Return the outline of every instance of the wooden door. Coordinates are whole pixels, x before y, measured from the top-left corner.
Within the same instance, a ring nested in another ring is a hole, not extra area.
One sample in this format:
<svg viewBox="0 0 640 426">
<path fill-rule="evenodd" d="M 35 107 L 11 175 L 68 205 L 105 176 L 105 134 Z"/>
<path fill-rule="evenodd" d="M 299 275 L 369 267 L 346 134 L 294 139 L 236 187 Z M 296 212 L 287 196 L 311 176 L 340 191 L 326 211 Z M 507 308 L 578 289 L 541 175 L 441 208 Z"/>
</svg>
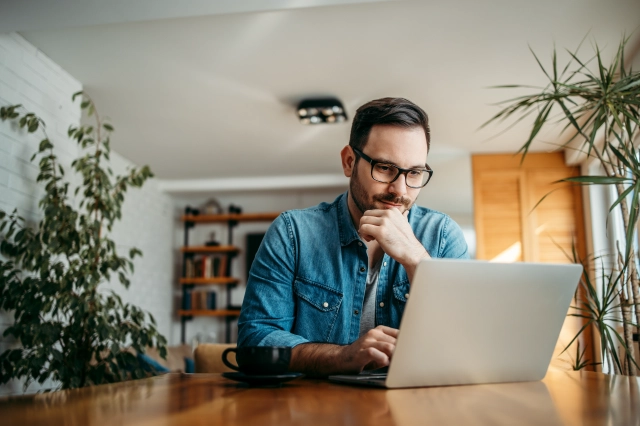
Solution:
<svg viewBox="0 0 640 426">
<path fill-rule="evenodd" d="M 556 182 L 561 179 L 579 174 L 579 168 L 565 166 L 563 152 L 537 154 L 528 154 L 521 164 L 522 157 L 511 154 L 487 155 L 476 155 L 472 157 L 474 192 L 474 217 L 476 232 L 476 251 L 478 259 L 508 262 L 526 261 L 535 262 L 570 263 L 573 246 L 581 258 L 585 257 L 586 250 L 581 190 L 579 186 Z M 555 350 L 552 365 L 565 369 L 570 368 L 576 351 L 570 351 L 558 356 L 584 324 L 583 319 L 567 317 Z M 587 347 L 587 357 L 593 361 L 594 357 L 591 333 L 581 340 L 581 347 Z"/>
</svg>

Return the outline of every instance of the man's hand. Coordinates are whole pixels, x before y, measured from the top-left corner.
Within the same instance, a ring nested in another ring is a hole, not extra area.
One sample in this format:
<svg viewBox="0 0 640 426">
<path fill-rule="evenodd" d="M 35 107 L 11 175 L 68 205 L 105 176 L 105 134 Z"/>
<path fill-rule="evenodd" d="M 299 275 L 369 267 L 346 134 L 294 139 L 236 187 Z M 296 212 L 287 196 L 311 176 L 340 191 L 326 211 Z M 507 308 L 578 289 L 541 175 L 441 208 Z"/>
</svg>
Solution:
<svg viewBox="0 0 640 426">
<path fill-rule="evenodd" d="M 309 343 L 299 345 L 293 348 L 291 361 L 290 370 L 304 373 L 311 376 L 324 376 L 332 374 L 347 374 L 358 373 L 366 369 L 374 369 L 388 366 L 394 351 L 399 330 L 384 326 L 378 326 L 368 332 L 350 345 L 344 346 Z"/>
<path fill-rule="evenodd" d="M 397 209 L 372 210 L 365 211 L 360 221 L 359 234 L 368 242 L 374 240 L 378 243 L 385 253 L 403 265 L 408 274 L 409 279 L 411 282 L 417 265 L 421 259 L 429 257 L 429 254 L 415 236 L 411 227 L 407 219 L 408 214 L 408 210 L 402 213 Z"/>
<path fill-rule="evenodd" d="M 376 369 L 388 366 L 394 351 L 398 334 L 398 330 L 382 325 L 370 330 L 353 343 L 345 347 L 344 356 L 345 367 L 351 372 L 358 373 L 364 370 Z"/>
</svg>

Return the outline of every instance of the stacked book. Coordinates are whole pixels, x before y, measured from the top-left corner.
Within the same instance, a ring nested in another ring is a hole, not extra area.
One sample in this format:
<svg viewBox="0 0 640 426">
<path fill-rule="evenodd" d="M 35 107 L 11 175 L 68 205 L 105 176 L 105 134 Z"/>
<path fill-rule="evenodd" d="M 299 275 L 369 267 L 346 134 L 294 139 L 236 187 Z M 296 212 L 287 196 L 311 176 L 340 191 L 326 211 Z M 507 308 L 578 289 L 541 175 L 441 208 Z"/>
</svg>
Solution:
<svg viewBox="0 0 640 426">
<path fill-rule="evenodd" d="M 212 310 L 216 309 L 216 291 L 198 290 L 187 290 L 187 296 L 183 302 L 183 309 L 190 310 Z"/>
<path fill-rule="evenodd" d="M 185 278 L 204 278 L 223 277 L 228 276 L 226 272 L 228 259 L 227 256 L 201 256 L 194 259 L 190 258 L 186 258 L 185 271 Z"/>
</svg>

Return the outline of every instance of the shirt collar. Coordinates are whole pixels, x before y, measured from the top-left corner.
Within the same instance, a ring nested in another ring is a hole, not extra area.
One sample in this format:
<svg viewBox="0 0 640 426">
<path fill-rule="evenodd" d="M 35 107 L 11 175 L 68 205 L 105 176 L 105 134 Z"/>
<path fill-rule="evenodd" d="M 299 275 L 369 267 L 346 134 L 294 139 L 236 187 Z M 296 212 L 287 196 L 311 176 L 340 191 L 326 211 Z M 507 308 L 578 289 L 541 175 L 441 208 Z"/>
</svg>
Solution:
<svg viewBox="0 0 640 426">
<path fill-rule="evenodd" d="M 355 241 L 360 241 L 360 238 L 354 225 L 348 207 L 348 191 L 343 193 L 337 201 L 337 205 L 338 223 L 341 246 L 345 246 L 350 244 Z"/>
</svg>

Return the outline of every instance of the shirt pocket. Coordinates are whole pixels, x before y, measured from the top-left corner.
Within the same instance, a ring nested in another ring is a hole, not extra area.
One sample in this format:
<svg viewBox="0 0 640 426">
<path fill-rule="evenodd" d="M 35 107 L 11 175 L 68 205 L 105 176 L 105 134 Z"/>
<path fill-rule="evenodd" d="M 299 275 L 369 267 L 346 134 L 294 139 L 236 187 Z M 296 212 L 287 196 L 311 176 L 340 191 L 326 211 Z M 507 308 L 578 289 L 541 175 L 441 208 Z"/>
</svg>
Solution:
<svg viewBox="0 0 640 426">
<path fill-rule="evenodd" d="M 405 303 L 406 304 L 410 290 L 410 282 L 406 281 L 394 285 L 393 290 L 394 298 L 396 299 L 396 303 L 400 302 L 403 307 Z"/>
<path fill-rule="evenodd" d="M 296 303 L 297 313 L 293 332 L 313 342 L 327 342 L 332 341 L 331 337 L 335 327 L 343 298 L 343 294 L 336 290 L 315 282 L 301 278 L 296 278 L 294 285 L 294 292 L 297 298 Z"/>
</svg>

